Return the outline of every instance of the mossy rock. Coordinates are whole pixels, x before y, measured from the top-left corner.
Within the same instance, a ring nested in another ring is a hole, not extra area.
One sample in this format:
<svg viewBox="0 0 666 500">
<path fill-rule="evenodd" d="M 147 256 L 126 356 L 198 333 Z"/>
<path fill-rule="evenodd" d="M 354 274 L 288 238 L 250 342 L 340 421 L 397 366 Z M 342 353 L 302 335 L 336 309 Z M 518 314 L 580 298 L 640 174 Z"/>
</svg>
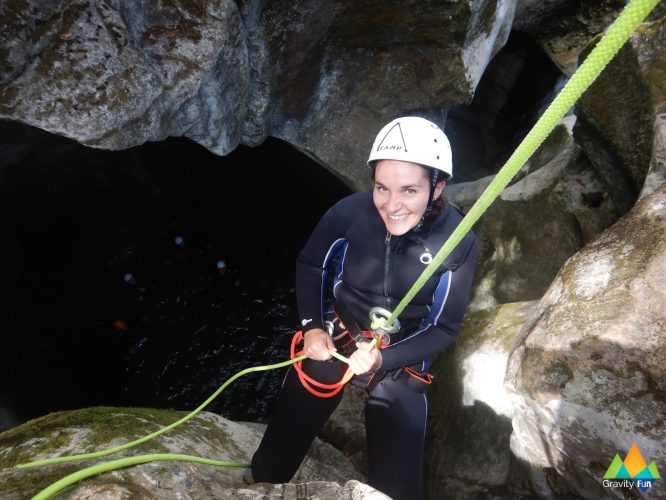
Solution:
<svg viewBox="0 0 666 500">
<path fill-rule="evenodd" d="M 179 453 L 221 460 L 248 462 L 248 452 L 241 449 L 236 442 L 237 437 L 233 427 L 241 426 L 210 413 L 204 412 L 162 435 L 136 446 L 108 456 L 90 460 L 76 461 L 12 470 L 7 470 L 18 465 L 47 458 L 76 455 L 109 449 L 148 435 L 183 418 L 188 412 L 169 410 L 139 408 L 94 407 L 80 410 L 53 413 L 30 421 L 0 434 L 0 498 L 23 498 L 34 495 L 57 480 L 74 472 L 98 463 L 134 455 L 154 453 Z M 85 481 L 122 483 L 126 489 L 148 492 L 137 478 L 136 467 L 116 473 L 107 473 Z M 159 476 L 161 481 L 172 484 L 175 468 L 183 467 L 182 463 L 158 464 L 151 464 L 153 476 Z M 113 482 L 108 478 L 113 474 Z"/>
</svg>

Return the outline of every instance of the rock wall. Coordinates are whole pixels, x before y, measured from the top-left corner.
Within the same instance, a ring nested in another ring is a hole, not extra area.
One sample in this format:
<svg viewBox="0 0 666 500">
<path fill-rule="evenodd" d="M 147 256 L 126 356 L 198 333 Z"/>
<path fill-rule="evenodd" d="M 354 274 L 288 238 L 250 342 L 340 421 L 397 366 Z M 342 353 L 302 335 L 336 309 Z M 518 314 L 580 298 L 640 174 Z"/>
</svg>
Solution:
<svg viewBox="0 0 666 500">
<path fill-rule="evenodd" d="M 2 2 L 0 15 L 0 118 L 20 121 L 104 149 L 121 149 L 170 136 L 185 136 L 224 156 L 239 144 L 258 145 L 269 135 L 282 138 L 333 171 L 351 187 L 360 190 L 368 184 L 364 162 L 375 132 L 396 114 L 411 111 L 427 115 L 443 124 L 449 107 L 469 104 L 490 60 L 503 46 L 511 29 L 522 30 L 542 45 L 546 53 L 568 71 L 586 42 L 610 23 L 623 2 L 606 0 L 595 6 L 564 0 L 544 2 L 506 0 L 436 3 L 364 0 L 335 2 L 209 0 L 202 2 L 171 0 L 133 2 L 73 0 L 62 2 L 30 0 Z"/>
<path fill-rule="evenodd" d="M 164 434 L 137 446 L 93 461 L 71 462 L 27 468 L 13 471 L 5 469 L 46 456 L 50 457 L 105 450 L 147 435 L 186 416 L 185 412 L 150 409 L 99 407 L 88 409 L 50 414 L 0 434 L 0 496 L 5 499 L 19 499 L 34 495 L 62 477 L 93 464 L 141 454 L 180 454 L 247 465 L 261 438 L 264 427 L 233 422 L 212 413 L 202 412 Z M 258 498 L 303 498 L 306 492 L 319 498 L 338 498 L 342 495 L 360 495 L 381 500 L 387 497 L 359 481 L 364 477 L 354 469 L 341 452 L 317 439 L 293 480 L 301 485 L 281 485 L 251 484 L 244 467 L 207 465 L 183 461 L 157 461 L 96 475 L 75 484 L 63 493 L 68 498 L 124 498 L 128 495 L 143 498 L 238 498 Z"/>
<path fill-rule="evenodd" d="M 117 0 L 52 2 L 33 0 L 26 2 L 5 2 L 1 7 L 0 36 L 5 41 L 0 52 L 0 117 L 25 122 L 98 148 L 120 149 L 170 136 L 187 136 L 219 154 L 227 154 L 239 144 L 258 145 L 268 135 L 282 138 L 331 169 L 354 188 L 367 183 L 363 163 L 375 131 L 398 112 L 418 108 L 443 108 L 470 100 L 489 60 L 504 44 L 513 20 L 514 0 L 461 2 L 444 4 L 364 1 L 325 2 L 205 1 L 122 2 Z"/>
<path fill-rule="evenodd" d="M 493 231 L 494 214 L 484 217 L 476 230 L 487 247 L 475 300 L 480 312 L 467 316 L 460 342 L 436 364 L 440 376 L 447 375 L 444 417 L 432 422 L 437 454 L 471 464 L 475 453 L 492 453 L 496 458 L 494 473 L 486 477 L 465 472 L 439 473 L 447 467 L 432 453 L 429 466 L 444 479 L 438 487 L 458 489 L 452 497 L 480 494 L 492 497 L 585 498 L 625 498 L 637 495 L 619 487 L 605 487 L 602 480 L 616 453 L 623 459 L 633 442 L 649 462 L 664 463 L 664 420 L 663 345 L 666 340 L 666 299 L 663 279 L 665 206 L 663 104 L 664 78 L 660 78 L 664 57 L 663 19 L 645 23 L 575 108 L 576 116 L 566 119 L 495 203 L 521 203 L 538 199 L 537 206 L 498 218 L 507 227 L 501 232 Z M 469 398 L 462 397 L 494 379 L 473 383 L 460 371 L 477 354 L 487 349 L 487 330 L 512 335 L 498 328 L 495 317 L 502 317 L 504 305 L 495 313 L 486 307 L 528 293 L 542 298 L 520 329 L 509 352 L 505 389 L 490 396 L 479 391 L 472 407 L 494 410 L 465 419 L 468 435 L 463 447 L 457 438 L 457 415 L 473 415 Z M 553 260 L 552 248 L 561 250 L 561 233 L 547 230 L 549 221 L 557 220 L 564 210 L 575 224 L 566 232 L 571 235 L 579 231 L 581 248 L 561 257 L 560 270 L 543 294 L 537 279 L 544 266 L 536 273 L 521 265 L 524 242 L 541 241 L 539 252 Z M 463 206 L 470 206 L 490 180 L 448 187 L 450 197 Z M 524 284 L 507 295 L 509 287 L 496 288 L 500 278 L 511 280 L 512 275 Z M 494 433 L 472 432 L 490 418 L 497 422 Z M 647 494 L 654 498 L 666 498 L 659 480 Z M 502 434 L 500 415 L 511 415 L 511 430 Z M 497 437 L 509 435 L 510 453 L 497 444 Z M 520 231 L 525 216 L 533 225 L 531 231 Z M 486 315 L 485 328 L 475 323 Z M 513 272 L 508 257 L 516 257 Z M 494 409 L 511 408 L 503 413 Z"/>
<path fill-rule="evenodd" d="M 246 37 L 240 13 L 234 2 L 91 2 L 83 1 L 49 2 L 6 2 L 2 7 L 0 31 L 5 42 L 0 53 L 0 116 L 13 119 L 105 149 L 123 149 L 152 140 L 160 140 L 170 136 L 189 136 L 218 154 L 226 154 L 235 148 L 241 140 L 243 119 L 251 90 Z"/>
<path fill-rule="evenodd" d="M 433 367 L 436 377 L 429 395 L 431 420 L 428 429 L 428 441 L 426 459 L 426 473 L 427 489 L 431 498 L 463 499 L 468 498 L 508 498 L 512 496 L 508 487 L 511 465 L 511 453 L 509 445 L 512 432 L 511 423 L 514 413 L 512 400 L 503 383 L 507 360 L 513 343 L 523 324 L 536 307 L 536 301 L 507 304 L 467 314 L 461 334 L 454 347 L 438 357 Z"/>
<path fill-rule="evenodd" d="M 511 449 L 516 456 L 531 464 L 534 487 L 546 497 L 563 493 L 549 477 L 555 475 L 582 498 L 599 498 L 609 494 L 599 483 L 617 450 L 627 450 L 634 441 L 643 454 L 659 464 L 665 461 L 666 373 L 664 369 L 663 356 L 666 338 L 666 183 L 638 203 L 629 214 L 577 254 L 567 263 L 540 302 L 537 311 L 524 325 L 508 364 L 507 383 L 521 398 L 513 422 Z"/>
</svg>

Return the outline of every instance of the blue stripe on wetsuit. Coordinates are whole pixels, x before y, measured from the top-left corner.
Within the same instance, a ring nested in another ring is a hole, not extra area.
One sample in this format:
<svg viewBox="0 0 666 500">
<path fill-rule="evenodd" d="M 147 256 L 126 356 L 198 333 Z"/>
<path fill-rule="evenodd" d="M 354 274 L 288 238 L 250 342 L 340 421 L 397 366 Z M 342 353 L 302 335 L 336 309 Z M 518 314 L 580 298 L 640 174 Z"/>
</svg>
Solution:
<svg viewBox="0 0 666 500">
<path fill-rule="evenodd" d="M 436 325 L 444 309 L 450 289 L 451 283 L 451 271 L 448 271 L 441 276 L 437 287 L 433 295 L 433 301 L 429 309 L 429 314 L 423 320 L 417 330 L 402 340 L 389 346 L 388 348 L 401 343 L 418 335 L 427 329 L 430 325 Z M 423 360 L 420 372 L 424 377 L 429 368 L 429 364 L 428 360 Z"/>
<path fill-rule="evenodd" d="M 449 293 L 451 281 L 451 271 L 448 271 L 441 276 L 438 286 L 433 296 L 433 302 L 428 315 L 424 320 L 424 324 L 435 325 L 437 322 L 444 308 Z"/>
<path fill-rule="evenodd" d="M 325 312 L 325 294 L 328 275 L 328 267 L 335 257 L 339 254 L 342 248 L 343 253 L 346 252 L 348 242 L 346 239 L 340 238 L 333 242 L 326 254 L 322 266 L 322 273 L 320 295 L 321 304 L 320 311 Z M 342 272 L 342 265 L 344 258 L 341 258 L 337 264 L 333 284 L 333 289 L 341 281 L 340 276 Z"/>
</svg>

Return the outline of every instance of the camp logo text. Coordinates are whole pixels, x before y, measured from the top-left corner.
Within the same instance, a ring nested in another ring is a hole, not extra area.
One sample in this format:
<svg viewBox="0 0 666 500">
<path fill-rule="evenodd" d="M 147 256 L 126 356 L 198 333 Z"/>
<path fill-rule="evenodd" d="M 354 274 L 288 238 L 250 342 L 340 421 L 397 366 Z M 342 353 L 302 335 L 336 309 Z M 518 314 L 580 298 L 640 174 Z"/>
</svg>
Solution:
<svg viewBox="0 0 666 500">
<path fill-rule="evenodd" d="M 655 481 L 661 478 L 654 461 L 648 465 L 643 457 L 636 444 L 632 443 L 631 447 L 624 460 L 621 459 L 619 454 L 616 454 L 608 469 L 603 477 L 603 486 L 609 488 L 624 488 L 631 489 L 635 486 L 645 493 L 652 486 Z"/>
<path fill-rule="evenodd" d="M 400 122 L 396 122 L 388 131 L 377 146 L 377 151 L 397 151 L 404 150 L 405 153 L 408 152 Z"/>
</svg>

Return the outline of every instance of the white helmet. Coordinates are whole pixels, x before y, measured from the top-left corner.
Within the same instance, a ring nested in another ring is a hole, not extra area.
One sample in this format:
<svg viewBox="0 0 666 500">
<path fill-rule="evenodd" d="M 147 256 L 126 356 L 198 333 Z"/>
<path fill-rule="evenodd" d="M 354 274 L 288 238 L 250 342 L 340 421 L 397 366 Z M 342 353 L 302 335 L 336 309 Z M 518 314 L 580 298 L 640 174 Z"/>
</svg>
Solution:
<svg viewBox="0 0 666 500">
<path fill-rule="evenodd" d="M 406 161 L 434 168 L 444 173 L 447 179 L 452 177 L 452 156 L 450 144 L 444 132 L 435 124 L 425 119 L 418 117 L 402 117 L 394 120 L 383 127 L 375 139 L 368 161 L 369 166 L 375 161 L 388 159 Z"/>
</svg>

